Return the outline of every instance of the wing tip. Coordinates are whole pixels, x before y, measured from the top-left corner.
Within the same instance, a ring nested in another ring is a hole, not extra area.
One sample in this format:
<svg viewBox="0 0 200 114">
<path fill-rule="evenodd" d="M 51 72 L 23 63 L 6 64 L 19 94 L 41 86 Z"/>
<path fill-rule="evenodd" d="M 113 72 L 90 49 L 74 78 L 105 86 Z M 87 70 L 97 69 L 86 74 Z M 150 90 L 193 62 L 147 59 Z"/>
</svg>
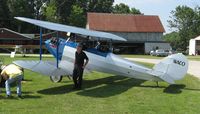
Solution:
<svg viewBox="0 0 200 114">
<path fill-rule="evenodd" d="M 19 19 L 23 17 L 14 17 L 14 18 L 19 20 Z"/>
</svg>

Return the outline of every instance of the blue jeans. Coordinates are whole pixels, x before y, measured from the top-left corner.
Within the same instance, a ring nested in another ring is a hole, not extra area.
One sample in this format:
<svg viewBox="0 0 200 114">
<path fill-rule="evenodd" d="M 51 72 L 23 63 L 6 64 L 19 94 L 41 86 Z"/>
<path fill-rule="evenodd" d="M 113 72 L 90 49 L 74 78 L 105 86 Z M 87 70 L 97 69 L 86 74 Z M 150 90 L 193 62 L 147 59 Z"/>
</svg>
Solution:
<svg viewBox="0 0 200 114">
<path fill-rule="evenodd" d="M 7 95 L 11 95 L 10 86 L 10 84 L 16 82 L 17 86 L 17 92 L 18 96 L 21 96 L 21 83 L 23 76 L 22 75 L 18 75 L 20 76 L 16 76 L 15 78 L 10 78 L 6 80 L 5 85 L 6 89 L 6 93 Z"/>
</svg>

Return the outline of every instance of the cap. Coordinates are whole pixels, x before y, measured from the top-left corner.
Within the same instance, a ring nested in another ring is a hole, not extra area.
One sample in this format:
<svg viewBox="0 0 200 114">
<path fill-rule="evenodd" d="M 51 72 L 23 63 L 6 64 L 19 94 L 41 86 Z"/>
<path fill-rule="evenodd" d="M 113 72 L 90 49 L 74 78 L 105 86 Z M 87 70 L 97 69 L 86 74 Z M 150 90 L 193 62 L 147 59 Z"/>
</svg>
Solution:
<svg viewBox="0 0 200 114">
<path fill-rule="evenodd" d="M 84 46 L 80 43 L 79 42 L 78 47 L 82 47 L 81 48 Z"/>
</svg>

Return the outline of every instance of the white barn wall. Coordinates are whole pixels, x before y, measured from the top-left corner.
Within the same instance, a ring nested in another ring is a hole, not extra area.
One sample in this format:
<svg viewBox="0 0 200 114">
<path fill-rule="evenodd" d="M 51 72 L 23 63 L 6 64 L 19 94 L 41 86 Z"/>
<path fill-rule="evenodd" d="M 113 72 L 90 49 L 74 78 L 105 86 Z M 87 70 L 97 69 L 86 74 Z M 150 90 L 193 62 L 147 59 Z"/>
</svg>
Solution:
<svg viewBox="0 0 200 114">
<path fill-rule="evenodd" d="M 145 46 L 143 47 L 145 48 L 144 51 L 147 55 L 151 50 L 156 49 L 157 46 L 160 49 L 170 50 L 172 49 L 169 43 L 163 41 L 162 36 L 163 38 L 163 33 L 141 33 L 143 32 L 139 33 L 131 33 L 115 32 L 110 32 L 112 33 L 122 37 L 128 40 L 128 42 L 144 42 Z"/>
<path fill-rule="evenodd" d="M 154 41 L 163 41 L 163 38 L 162 40 L 163 33 L 151 33 L 143 32 L 145 33 L 141 32 L 142 33 L 136 32 L 132 33 L 122 32 L 109 32 L 114 34 L 120 36 L 128 40 L 129 41 L 138 41 L 136 42 L 140 41 L 138 42 Z"/>
<path fill-rule="evenodd" d="M 145 43 L 145 53 L 147 54 L 151 53 L 149 52 L 156 49 L 157 46 L 159 49 L 170 50 L 171 50 L 171 47 L 169 43 Z"/>
<path fill-rule="evenodd" d="M 196 40 L 195 39 L 191 39 L 189 43 L 189 55 L 195 55 L 196 47 Z"/>
</svg>

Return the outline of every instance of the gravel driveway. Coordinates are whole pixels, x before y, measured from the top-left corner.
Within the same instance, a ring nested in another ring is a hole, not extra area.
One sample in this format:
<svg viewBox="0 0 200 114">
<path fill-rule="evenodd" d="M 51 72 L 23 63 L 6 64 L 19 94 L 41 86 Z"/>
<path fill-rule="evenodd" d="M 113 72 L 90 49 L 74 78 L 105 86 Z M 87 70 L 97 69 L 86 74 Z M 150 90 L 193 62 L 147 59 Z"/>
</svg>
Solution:
<svg viewBox="0 0 200 114">
<path fill-rule="evenodd" d="M 197 76 L 200 80 L 200 61 L 195 61 L 189 60 L 189 66 L 188 73 L 195 76 L 196 78 Z M 138 58 L 124 58 L 129 60 L 143 62 L 156 64 L 160 62 L 162 59 L 152 59 Z"/>
</svg>

